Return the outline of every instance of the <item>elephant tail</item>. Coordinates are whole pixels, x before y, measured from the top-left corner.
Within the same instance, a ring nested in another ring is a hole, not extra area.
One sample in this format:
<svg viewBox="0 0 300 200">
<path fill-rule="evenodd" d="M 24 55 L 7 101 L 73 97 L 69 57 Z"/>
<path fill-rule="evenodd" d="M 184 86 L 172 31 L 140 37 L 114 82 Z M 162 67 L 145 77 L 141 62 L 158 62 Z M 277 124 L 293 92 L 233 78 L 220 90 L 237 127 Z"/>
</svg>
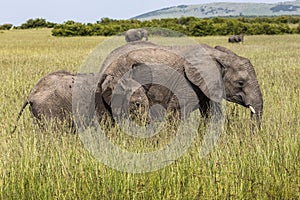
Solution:
<svg viewBox="0 0 300 200">
<path fill-rule="evenodd" d="M 24 110 L 29 103 L 29 102 L 28 98 L 23 104 L 23 105 L 18 114 L 15 125 L 11 133 L 12 134 L 16 131 L 17 125 L 20 118 Z"/>
</svg>

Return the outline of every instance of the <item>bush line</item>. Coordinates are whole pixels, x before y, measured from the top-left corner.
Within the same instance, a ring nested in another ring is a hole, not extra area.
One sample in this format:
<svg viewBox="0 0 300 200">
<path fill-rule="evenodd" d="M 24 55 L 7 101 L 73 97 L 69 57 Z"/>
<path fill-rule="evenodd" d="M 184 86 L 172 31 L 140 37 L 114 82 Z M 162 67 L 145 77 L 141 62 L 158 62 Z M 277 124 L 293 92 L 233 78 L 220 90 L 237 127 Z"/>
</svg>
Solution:
<svg viewBox="0 0 300 200">
<path fill-rule="evenodd" d="M 70 20 L 60 24 L 52 23 L 40 18 L 34 19 L 30 19 L 25 23 L 20 26 L 14 27 L 10 24 L 6 24 L 0 25 L 0 30 L 8 30 L 12 28 L 19 29 L 42 28 L 52 28 L 52 35 L 55 36 L 110 36 L 122 33 L 131 28 L 152 27 L 165 28 L 173 30 L 189 36 L 205 36 L 228 35 L 243 33 L 249 35 L 263 35 L 261 34 L 269 35 L 292 34 L 300 34 L 300 16 L 280 16 L 278 17 L 248 17 L 226 18 L 222 18 L 218 17 L 214 18 L 207 18 L 203 19 L 192 17 L 171 18 L 165 19 L 157 19 L 142 21 L 136 19 L 124 20 L 116 20 L 107 18 L 103 18 L 95 23 L 81 23 Z"/>
</svg>

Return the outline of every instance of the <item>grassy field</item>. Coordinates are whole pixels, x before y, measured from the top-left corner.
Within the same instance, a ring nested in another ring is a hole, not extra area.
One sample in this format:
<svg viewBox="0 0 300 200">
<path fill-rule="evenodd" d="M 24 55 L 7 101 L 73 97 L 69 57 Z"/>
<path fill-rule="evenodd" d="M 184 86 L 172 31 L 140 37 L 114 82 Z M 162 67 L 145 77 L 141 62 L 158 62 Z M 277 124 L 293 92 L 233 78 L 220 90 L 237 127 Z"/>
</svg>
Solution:
<svg viewBox="0 0 300 200">
<path fill-rule="evenodd" d="M 244 45 L 231 44 L 227 43 L 227 37 L 206 37 L 194 38 L 197 42 L 225 46 L 242 56 L 249 58 L 255 67 L 264 98 L 264 113 L 262 130 L 253 135 L 248 128 L 249 111 L 242 107 L 227 103 L 227 118 L 224 131 L 217 146 L 207 157 L 199 158 L 198 153 L 201 143 L 201 136 L 197 137 L 186 153 L 178 160 L 172 164 L 154 172 L 135 174 L 116 171 L 99 162 L 91 156 L 83 146 L 78 136 L 64 131 L 59 132 L 51 130 L 41 131 L 34 126 L 28 110 L 26 110 L 20 121 L 16 132 L 12 136 L 10 132 L 14 125 L 17 114 L 23 102 L 36 82 L 43 76 L 50 72 L 60 69 L 77 72 L 87 56 L 105 37 L 86 37 L 60 38 L 52 37 L 49 30 L 44 30 L 14 30 L 0 32 L 0 81 L 1 85 L 0 94 L 0 199 L 300 199 L 300 193 L 300 52 L 300 35 L 260 36 L 246 36 Z"/>
</svg>

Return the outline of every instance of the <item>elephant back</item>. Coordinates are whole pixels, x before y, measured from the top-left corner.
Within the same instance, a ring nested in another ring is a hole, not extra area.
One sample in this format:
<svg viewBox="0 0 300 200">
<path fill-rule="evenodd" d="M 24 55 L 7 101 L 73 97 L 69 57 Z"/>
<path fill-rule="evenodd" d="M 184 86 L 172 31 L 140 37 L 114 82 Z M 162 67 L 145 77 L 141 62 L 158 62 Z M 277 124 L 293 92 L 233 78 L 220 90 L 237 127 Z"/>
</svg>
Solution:
<svg viewBox="0 0 300 200">
<path fill-rule="evenodd" d="M 155 44 L 150 42 L 142 41 L 136 41 L 138 42 L 134 42 L 128 43 L 112 51 L 108 56 L 103 63 L 101 68 L 99 72 L 100 74 L 104 72 L 111 64 L 113 62 L 119 58 L 121 56 L 127 54 L 132 51 L 134 50 L 141 49 L 141 50 L 146 48 L 158 46 Z"/>
</svg>

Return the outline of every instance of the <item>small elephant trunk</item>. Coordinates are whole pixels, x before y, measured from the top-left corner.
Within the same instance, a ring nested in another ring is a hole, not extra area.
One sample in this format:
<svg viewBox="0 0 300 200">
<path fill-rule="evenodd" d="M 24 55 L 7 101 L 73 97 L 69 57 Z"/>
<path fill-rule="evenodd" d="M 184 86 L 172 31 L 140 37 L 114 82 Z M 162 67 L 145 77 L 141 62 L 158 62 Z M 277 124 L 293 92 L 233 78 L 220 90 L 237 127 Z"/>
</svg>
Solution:
<svg viewBox="0 0 300 200">
<path fill-rule="evenodd" d="M 246 94 L 243 99 L 244 101 L 244 106 L 249 108 L 251 111 L 252 131 L 253 133 L 255 129 L 260 129 L 261 127 L 262 122 L 263 106 L 263 99 L 261 91 L 257 80 L 255 75 L 255 79 L 253 79 L 248 86 L 249 87 L 244 88 L 244 90 Z"/>
<path fill-rule="evenodd" d="M 251 120 L 253 121 L 252 128 L 252 133 L 256 128 L 261 129 L 262 120 L 263 108 L 263 101 L 262 96 L 260 91 L 259 89 L 259 94 L 261 94 L 257 96 L 260 98 L 258 98 L 253 102 L 252 103 L 249 107 L 251 110 Z"/>
<path fill-rule="evenodd" d="M 251 120 L 253 121 L 252 128 L 253 132 L 257 126 L 258 129 L 261 129 L 262 118 L 263 108 L 262 110 L 262 105 L 255 108 L 254 106 L 254 108 L 256 112 L 254 114 L 251 110 Z"/>
</svg>

